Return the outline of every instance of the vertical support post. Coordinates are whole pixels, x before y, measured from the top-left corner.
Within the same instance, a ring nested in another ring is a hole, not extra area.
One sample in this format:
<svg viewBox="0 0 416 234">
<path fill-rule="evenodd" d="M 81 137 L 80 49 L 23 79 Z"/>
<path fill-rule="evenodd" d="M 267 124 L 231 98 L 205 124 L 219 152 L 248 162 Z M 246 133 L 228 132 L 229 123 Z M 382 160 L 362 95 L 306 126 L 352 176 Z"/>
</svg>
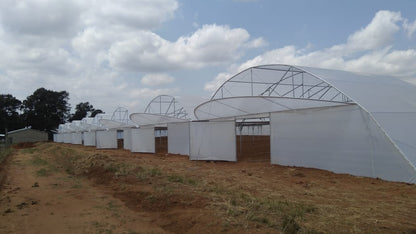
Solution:
<svg viewBox="0 0 416 234">
<path fill-rule="evenodd" d="M 253 68 L 250 69 L 251 73 L 250 75 L 251 77 L 251 96 L 253 96 L 253 73 L 252 75 L 253 71 Z"/>
<path fill-rule="evenodd" d="M 302 97 L 304 93 L 304 72 L 300 73 L 302 74 Z"/>
<path fill-rule="evenodd" d="M 294 80 L 293 69 L 291 73 L 292 83 L 292 90 L 293 98 L 295 98 L 295 93 Z"/>
</svg>

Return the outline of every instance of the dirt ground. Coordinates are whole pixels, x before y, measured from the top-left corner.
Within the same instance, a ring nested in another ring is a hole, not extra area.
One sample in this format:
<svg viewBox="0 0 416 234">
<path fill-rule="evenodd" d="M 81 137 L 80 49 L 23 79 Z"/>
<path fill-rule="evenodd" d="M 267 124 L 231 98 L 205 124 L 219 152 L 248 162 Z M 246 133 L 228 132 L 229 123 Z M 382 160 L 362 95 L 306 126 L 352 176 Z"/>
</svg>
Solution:
<svg viewBox="0 0 416 234">
<path fill-rule="evenodd" d="M 0 196 L 0 233 L 221 233 L 410 233 L 416 233 L 416 185 L 390 182 L 380 180 L 333 173 L 314 169 L 278 166 L 263 162 L 250 161 L 233 163 L 223 162 L 189 161 L 186 156 L 162 154 L 146 154 L 132 153 L 121 149 L 113 150 L 98 150 L 93 147 L 88 147 L 57 143 L 38 143 L 17 148 L 0 169 L 1 174 L 6 176 L 1 185 Z"/>
</svg>

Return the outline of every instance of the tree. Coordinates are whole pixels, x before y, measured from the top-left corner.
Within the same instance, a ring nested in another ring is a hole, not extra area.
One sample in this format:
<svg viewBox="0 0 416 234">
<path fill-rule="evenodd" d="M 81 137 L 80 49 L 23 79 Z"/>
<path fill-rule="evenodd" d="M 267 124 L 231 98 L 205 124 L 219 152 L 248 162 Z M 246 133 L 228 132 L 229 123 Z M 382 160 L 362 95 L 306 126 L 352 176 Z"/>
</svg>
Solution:
<svg viewBox="0 0 416 234">
<path fill-rule="evenodd" d="M 97 114 L 104 113 L 101 109 L 97 109 L 92 112 L 90 117 L 92 117 L 92 118 L 96 116 Z"/>
<path fill-rule="evenodd" d="M 9 94 L 0 94 L 0 132 L 4 132 L 6 127 L 10 132 L 10 130 L 14 130 L 20 128 L 24 126 L 24 124 L 22 121 L 18 112 L 21 108 L 22 102 L 13 96 Z"/>
<path fill-rule="evenodd" d="M 103 113 L 103 111 L 99 109 L 94 109 L 93 105 L 89 104 L 89 102 L 82 102 L 78 104 L 77 103 L 75 110 L 75 112 L 69 120 L 69 121 L 78 120 L 82 120 L 85 116 L 86 118 L 88 114 L 90 111 L 90 116 L 87 117 L 95 117 L 95 115 L 99 113 Z"/>
<path fill-rule="evenodd" d="M 93 105 L 89 104 L 89 102 L 82 102 L 78 104 L 77 103 L 75 110 L 75 112 L 69 120 L 70 121 L 76 120 L 80 120 L 87 116 L 88 112 L 93 112 L 94 110 Z"/>
<path fill-rule="evenodd" d="M 50 131 L 56 129 L 61 124 L 65 122 L 68 118 L 70 114 L 70 105 L 68 104 L 69 96 L 68 92 L 64 91 L 59 92 L 48 90 L 44 88 L 39 88 L 23 102 L 24 110 L 24 115 L 26 122 L 26 124 L 32 126 L 32 128 L 40 130 L 45 130 Z"/>
</svg>

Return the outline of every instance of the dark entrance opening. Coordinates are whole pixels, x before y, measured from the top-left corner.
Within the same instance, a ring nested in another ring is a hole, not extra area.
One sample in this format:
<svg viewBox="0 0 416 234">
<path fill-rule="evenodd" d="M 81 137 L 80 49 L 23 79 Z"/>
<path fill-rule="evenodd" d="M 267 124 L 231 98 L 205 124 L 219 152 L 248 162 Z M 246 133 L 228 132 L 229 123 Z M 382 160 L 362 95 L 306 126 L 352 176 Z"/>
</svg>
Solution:
<svg viewBox="0 0 416 234">
<path fill-rule="evenodd" d="M 245 120 L 236 120 L 236 135 L 237 157 L 237 161 L 262 162 L 270 162 L 270 124 L 268 119 L 266 120 L 262 119 L 252 120 L 243 119 Z"/>
<path fill-rule="evenodd" d="M 155 127 L 155 153 L 168 153 L 168 140 L 167 131 L 168 131 L 167 127 Z"/>
<path fill-rule="evenodd" d="M 123 149 L 124 147 L 124 131 L 122 130 L 117 130 L 117 148 L 119 149 Z"/>
</svg>

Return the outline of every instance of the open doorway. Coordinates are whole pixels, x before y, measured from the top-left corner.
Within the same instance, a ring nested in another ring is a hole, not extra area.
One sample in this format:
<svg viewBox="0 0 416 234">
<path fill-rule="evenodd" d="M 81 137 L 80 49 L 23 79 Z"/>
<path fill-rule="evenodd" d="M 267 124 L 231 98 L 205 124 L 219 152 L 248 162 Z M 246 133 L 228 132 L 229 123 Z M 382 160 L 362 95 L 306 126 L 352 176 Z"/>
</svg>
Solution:
<svg viewBox="0 0 416 234">
<path fill-rule="evenodd" d="M 124 131 L 122 130 L 117 130 L 117 148 L 119 149 L 123 149 L 124 147 Z"/>
<path fill-rule="evenodd" d="M 166 127 L 155 127 L 155 153 L 168 153 L 168 128 Z"/>
<path fill-rule="evenodd" d="M 240 119 L 236 120 L 236 133 L 237 161 L 262 162 L 270 162 L 270 123 L 269 118 L 259 118 L 257 119 Z"/>
</svg>

